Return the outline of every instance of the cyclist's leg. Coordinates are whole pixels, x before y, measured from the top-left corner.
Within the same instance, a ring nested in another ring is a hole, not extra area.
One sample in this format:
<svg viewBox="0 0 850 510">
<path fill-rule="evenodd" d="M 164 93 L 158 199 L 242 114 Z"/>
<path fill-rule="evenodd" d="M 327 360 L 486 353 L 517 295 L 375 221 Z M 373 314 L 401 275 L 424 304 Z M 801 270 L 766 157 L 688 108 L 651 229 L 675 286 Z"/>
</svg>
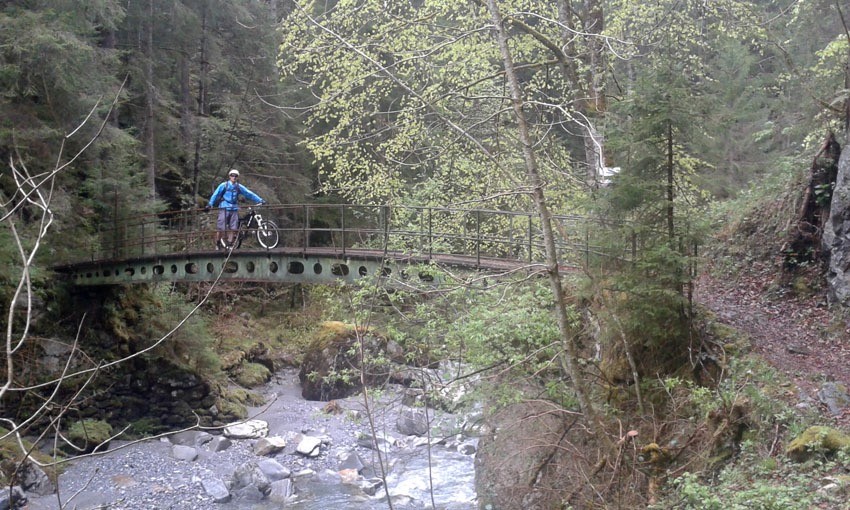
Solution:
<svg viewBox="0 0 850 510">
<path fill-rule="evenodd" d="M 220 209 L 218 215 L 216 224 L 215 245 L 216 249 L 221 249 L 221 243 L 225 238 L 225 231 L 227 230 L 226 215 L 226 209 Z"/>
<path fill-rule="evenodd" d="M 233 244 L 236 235 L 239 228 L 239 219 L 238 210 L 228 210 L 226 219 L 227 223 L 227 228 L 226 241 L 229 247 Z"/>
</svg>

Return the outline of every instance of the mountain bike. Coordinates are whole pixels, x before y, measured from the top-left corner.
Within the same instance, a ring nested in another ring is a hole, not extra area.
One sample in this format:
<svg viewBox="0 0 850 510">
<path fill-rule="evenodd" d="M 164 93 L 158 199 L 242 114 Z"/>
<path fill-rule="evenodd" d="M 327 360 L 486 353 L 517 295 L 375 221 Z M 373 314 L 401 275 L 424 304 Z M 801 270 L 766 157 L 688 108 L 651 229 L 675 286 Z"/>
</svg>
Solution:
<svg viewBox="0 0 850 510">
<path fill-rule="evenodd" d="M 252 233 L 254 233 L 260 246 L 267 249 L 273 249 L 278 245 L 280 238 L 278 227 L 273 221 L 264 218 L 253 208 L 249 206 L 248 213 L 244 216 L 240 217 L 239 224 L 239 228 L 234 243 L 234 248 L 240 248 L 244 239 Z"/>
</svg>

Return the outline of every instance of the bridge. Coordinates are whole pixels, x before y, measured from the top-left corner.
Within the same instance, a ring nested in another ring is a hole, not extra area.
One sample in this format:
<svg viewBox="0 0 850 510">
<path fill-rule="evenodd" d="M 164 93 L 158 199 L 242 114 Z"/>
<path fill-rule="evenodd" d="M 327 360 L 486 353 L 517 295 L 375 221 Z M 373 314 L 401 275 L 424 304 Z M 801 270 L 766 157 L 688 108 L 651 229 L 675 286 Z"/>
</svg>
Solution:
<svg viewBox="0 0 850 510">
<path fill-rule="evenodd" d="M 432 281 L 435 273 L 428 268 L 433 264 L 492 273 L 502 273 L 543 268 L 544 250 L 539 218 L 533 213 L 483 209 L 335 204 L 292 204 L 260 207 L 262 216 L 275 222 L 280 239 L 279 245 L 271 249 L 264 249 L 250 230 L 240 249 L 214 250 L 216 211 L 188 210 L 166 212 L 118 220 L 91 238 L 90 259 L 56 266 L 56 270 L 67 275 L 76 286 L 164 282 L 255 281 L 289 283 L 316 283 L 353 282 L 371 277 Z M 555 226 L 560 235 L 556 244 L 560 266 L 576 267 L 592 263 L 634 258 L 636 247 L 634 239 L 624 240 L 621 246 L 603 248 L 590 244 L 590 229 L 600 225 L 581 216 L 554 216 Z"/>
</svg>

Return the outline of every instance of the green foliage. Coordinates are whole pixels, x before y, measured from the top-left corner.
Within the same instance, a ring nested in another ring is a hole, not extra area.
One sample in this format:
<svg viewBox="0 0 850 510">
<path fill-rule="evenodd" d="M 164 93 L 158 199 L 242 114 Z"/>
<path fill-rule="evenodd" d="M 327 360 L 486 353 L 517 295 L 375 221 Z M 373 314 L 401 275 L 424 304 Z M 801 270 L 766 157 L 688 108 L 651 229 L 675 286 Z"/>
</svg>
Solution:
<svg viewBox="0 0 850 510">
<path fill-rule="evenodd" d="M 492 292 L 482 293 L 462 293 L 456 296 L 451 306 L 466 310 L 463 316 L 448 322 L 445 342 L 466 353 L 466 359 L 478 366 L 487 366 L 505 362 L 508 366 L 522 365 L 524 370 L 532 372 L 549 367 L 555 354 L 560 350 L 558 330 L 552 316 L 552 293 L 544 281 L 533 281 L 510 286 L 505 294 Z M 431 321 L 439 320 L 431 314 Z"/>
<path fill-rule="evenodd" d="M 364 203 L 448 204 L 487 198 L 495 209 L 526 204 L 522 196 L 502 191 L 516 187 L 516 175 L 521 175 L 522 161 L 514 140 L 516 125 L 504 112 L 504 87 L 497 44 L 485 28 L 491 21 L 483 6 L 437 0 L 387 5 L 377 0 L 338 3 L 331 6 L 316 1 L 284 20 L 281 66 L 285 75 L 305 79 L 316 98 L 322 98 L 308 109 L 307 123 L 313 135 L 305 144 L 319 163 L 325 189 L 340 193 L 348 200 Z M 569 90 L 546 65 L 529 66 L 523 81 L 530 97 L 541 101 L 527 112 L 536 122 L 532 125 L 544 173 L 551 183 L 550 199 L 564 209 L 576 186 L 562 175 L 571 164 L 563 130 L 547 127 L 563 116 L 561 91 Z M 515 32 L 512 47 L 518 61 L 539 62 L 551 59 L 550 51 L 525 32 Z M 558 39 L 559 24 L 536 17 L 537 30 L 553 40 Z M 552 16 L 552 6 L 534 5 Z M 519 1 L 516 8 L 528 7 Z"/>
<path fill-rule="evenodd" d="M 164 357 L 176 364 L 200 374 L 214 374 L 220 372 L 221 362 L 215 351 L 216 344 L 209 330 L 208 320 L 201 311 L 192 312 L 194 305 L 186 300 L 186 295 L 176 291 L 169 285 L 133 286 L 124 288 L 103 304 L 104 319 L 111 331 L 124 344 L 110 354 L 130 354 L 132 350 L 146 349 L 170 333 L 167 339 L 160 343 L 150 355 Z M 171 330 L 182 321 L 182 326 L 171 333 Z"/>
</svg>

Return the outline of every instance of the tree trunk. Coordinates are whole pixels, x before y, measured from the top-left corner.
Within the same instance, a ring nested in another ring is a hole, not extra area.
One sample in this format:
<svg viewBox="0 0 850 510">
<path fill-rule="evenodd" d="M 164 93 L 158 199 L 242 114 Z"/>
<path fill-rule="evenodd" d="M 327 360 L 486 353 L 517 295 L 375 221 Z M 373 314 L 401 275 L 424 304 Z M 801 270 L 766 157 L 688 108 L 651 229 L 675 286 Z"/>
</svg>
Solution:
<svg viewBox="0 0 850 510">
<path fill-rule="evenodd" d="M 148 6 L 149 10 L 148 14 L 147 31 L 145 39 L 146 73 L 146 83 L 145 106 L 146 112 L 145 135 L 145 154 L 147 161 L 147 180 L 149 197 L 153 199 L 156 195 L 156 180 L 155 143 L 154 136 L 155 130 L 155 103 L 153 38 L 154 22 L 154 0 L 148 0 Z"/>
<path fill-rule="evenodd" d="M 668 235 L 671 245 L 674 249 L 673 241 L 675 235 L 674 224 L 674 150 L 672 121 L 667 120 L 667 137 L 667 154 L 666 175 L 667 179 L 666 194 L 666 202 L 667 206 L 666 210 Z"/>
<path fill-rule="evenodd" d="M 197 111 L 194 134 L 195 138 L 192 179 L 193 187 L 193 196 L 197 197 L 200 193 L 200 170 L 201 146 L 203 131 L 201 120 L 207 113 L 207 77 L 209 65 L 207 61 L 207 33 L 208 27 L 207 23 L 208 9 L 208 5 L 205 1 L 202 8 L 202 27 L 200 44 L 198 89 L 197 104 Z"/>
<path fill-rule="evenodd" d="M 590 426 L 597 430 L 599 426 L 594 407 L 586 392 L 583 376 L 577 364 L 578 352 L 574 332 L 567 312 L 564 293 L 560 276 L 551 217 L 543 189 L 544 184 L 539 172 L 526 118 L 523 110 L 524 106 L 520 84 L 515 72 L 511 54 L 507 42 L 507 36 L 503 27 L 501 14 L 495 0 L 487 0 L 487 6 L 490 13 L 503 62 L 517 124 L 525 167 L 526 176 L 532 187 L 532 199 L 541 221 L 545 250 L 547 272 L 554 297 L 556 316 L 562 344 L 564 349 L 562 358 L 573 385 L 581 408 Z"/>
<path fill-rule="evenodd" d="M 588 185 L 593 189 L 598 188 L 599 180 L 605 166 L 604 136 L 602 127 L 607 109 L 607 99 L 605 95 L 605 74 L 606 70 L 604 45 L 601 36 L 604 26 L 604 17 L 600 0 L 584 0 L 584 7 L 585 16 L 584 23 L 584 30 L 588 54 L 588 89 L 582 110 L 586 118 L 585 135 L 585 159 L 587 166 Z"/>
</svg>

